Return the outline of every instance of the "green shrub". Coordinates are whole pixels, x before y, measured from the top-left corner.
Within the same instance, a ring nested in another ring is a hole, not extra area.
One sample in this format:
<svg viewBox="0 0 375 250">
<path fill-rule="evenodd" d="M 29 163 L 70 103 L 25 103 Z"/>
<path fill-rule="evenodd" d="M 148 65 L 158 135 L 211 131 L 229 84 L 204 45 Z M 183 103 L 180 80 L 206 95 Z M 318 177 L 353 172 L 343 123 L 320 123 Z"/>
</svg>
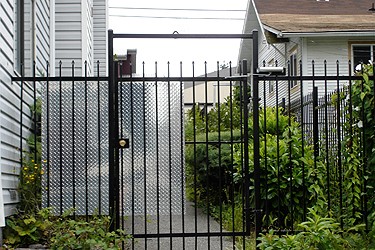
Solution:
<svg viewBox="0 0 375 250">
<path fill-rule="evenodd" d="M 7 226 L 4 232 L 4 247 L 11 249 L 17 247 L 27 247 L 31 244 L 41 244 L 49 247 L 52 249 L 121 249 L 121 245 L 126 243 L 129 237 L 123 230 L 118 230 L 114 232 L 109 231 L 110 218 L 107 216 L 99 216 L 97 215 L 91 216 L 87 219 L 78 217 L 74 219 L 71 216 L 73 209 L 66 211 L 61 217 L 57 217 L 52 214 L 52 208 L 45 208 L 36 213 L 20 214 L 7 218 Z"/>
<path fill-rule="evenodd" d="M 69 217 L 72 211 L 67 211 L 60 219 L 58 223 L 54 227 L 54 231 L 50 246 L 53 249 L 114 249 L 121 249 L 122 243 L 126 244 L 126 240 L 129 238 L 123 230 L 119 230 L 109 233 L 110 217 L 106 216 L 94 216 L 89 218 L 89 220 L 81 219 L 70 219 Z"/>
<path fill-rule="evenodd" d="M 223 143 L 219 143 L 218 132 L 208 133 L 208 145 L 206 145 L 206 134 L 200 134 L 196 137 L 196 141 L 201 142 L 195 145 L 191 144 L 187 145 L 185 158 L 186 164 L 186 182 L 187 198 L 194 201 L 196 193 L 198 205 L 205 205 L 208 197 L 211 204 L 220 204 L 219 201 L 224 202 L 235 199 L 230 195 L 235 191 L 239 190 L 232 190 L 240 188 L 233 179 L 233 173 L 234 169 L 232 161 L 232 145 L 229 143 L 231 139 L 237 143 L 241 136 L 240 131 L 233 131 L 233 138 L 231 132 L 220 132 L 220 141 Z M 221 190 L 219 190 L 219 183 L 221 183 Z M 219 147 L 221 151 L 219 157 Z"/>
<path fill-rule="evenodd" d="M 18 214 L 11 216 L 6 219 L 6 226 L 4 232 L 4 244 L 8 247 L 29 246 L 27 245 L 39 243 L 43 244 L 47 244 L 50 237 L 55 220 L 52 219 L 51 209 L 43 209 L 35 213 Z"/>
<path fill-rule="evenodd" d="M 293 212 L 294 221 L 302 221 L 304 210 L 304 202 L 307 208 L 316 202 L 323 207 L 325 206 L 325 195 L 323 191 L 325 180 L 324 174 L 326 168 L 319 161 L 315 166 L 314 161 L 313 148 L 309 144 L 302 147 L 301 132 L 300 126 L 292 117 L 289 124 L 289 116 L 283 115 L 280 108 L 277 113 L 276 108 L 267 108 L 265 114 L 260 112 L 260 142 L 261 196 L 262 208 L 266 215 L 265 225 L 271 224 L 271 218 L 279 218 L 278 227 L 291 226 L 291 216 Z M 251 140 L 249 143 L 249 156 L 250 196 L 250 200 L 253 204 L 255 198 L 253 190 L 254 190 L 254 146 Z M 243 175 L 240 167 L 243 160 L 243 153 L 238 144 L 235 149 L 235 161 L 238 175 L 242 178 Z M 285 221 L 280 221 L 282 217 Z"/>
<path fill-rule="evenodd" d="M 315 249 L 333 250 L 340 249 L 347 249 L 351 246 L 348 241 L 342 237 L 342 232 L 338 223 L 336 223 L 334 219 L 327 217 L 322 217 L 313 209 L 309 209 L 309 215 L 306 222 L 299 224 L 299 229 L 303 231 L 295 235 L 285 235 L 281 236 L 275 235 L 275 231 L 271 230 L 268 234 L 263 234 L 257 239 L 261 242 L 257 245 L 261 250 L 270 249 L 292 249 L 290 250 Z"/>
</svg>

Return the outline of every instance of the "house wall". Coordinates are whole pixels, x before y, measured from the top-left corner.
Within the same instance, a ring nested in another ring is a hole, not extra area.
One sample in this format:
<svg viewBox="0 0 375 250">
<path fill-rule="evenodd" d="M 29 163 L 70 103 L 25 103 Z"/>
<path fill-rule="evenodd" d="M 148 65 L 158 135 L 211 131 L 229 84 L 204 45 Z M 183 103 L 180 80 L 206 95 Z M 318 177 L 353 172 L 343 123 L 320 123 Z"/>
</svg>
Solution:
<svg viewBox="0 0 375 250">
<path fill-rule="evenodd" d="M 200 103 L 202 104 L 207 103 L 211 103 L 214 105 L 219 102 L 220 103 L 224 103 L 226 96 L 227 98 L 230 94 L 230 82 L 226 82 L 224 81 L 220 82 L 220 90 L 218 90 L 218 85 L 216 81 L 214 82 L 207 82 L 207 101 L 205 96 L 206 94 L 206 84 L 204 83 L 198 82 L 196 83 L 194 88 L 195 92 L 195 99 L 193 99 L 193 88 L 192 86 L 188 87 L 185 87 L 184 92 L 184 104 L 193 103 L 194 100 L 195 102 L 196 103 Z M 232 89 L 234 89 L 234 81 L 232 84 Z M 220 96 L 218 96 L 218 91 L 220 91 Z"/>
<path fill-rule="evenodd" d="M 348 66 L 348 61 L 352 59 L 350 49 L 351 43 L 355 42 L 374 41 L 375 37 L 322 37 L 300 38 L 290 38 L 289 43 L 281 44 L 269 45 L 263 41 L 260 44 L 259 63 L 269 62 L 273 59 L 278 61 L 278 66 L 282 66 L 287 69 L 287 62 L 292 51 L 297 49 L 297 62 L 302 61 L 302 71 L 303 75 L 313 75 L 313 70 L 312 61 L 314 61 L 314 67 L 315 75 L 324 75 L 324 61 L 327 60 L 327 75 L 331 76 L 340 75 L 347 75 L 351 73 Z M 274 86 L 274 92 L 269 93 L 269 84 L 260 83 L 260 95 L 263 96 L 265 86 L 266 92 L 267 105 L 272 106 L 276 106 L 276 96 L 275 92 L 276 88 Z M 279 82 L 278 91 L 279 89 L 279 105 L 283 97 L 288 101 L 288 87 L 286 82 Z M 313 86 L 312 81 L 303 81 L 303 96 L 312 92 Z M 291 90 L 291 101 L 296 100 L 300 98 L 300 83 Z M 324 81 L 315 81 L 315 86 L 317 86 L 319 96 L 325 95 L 324 85 Z M 337 87 L 337 81 L 327 81 L 327 92 L 333 92 Z M 301 69 L 298 66 L 298 75 Z M 337 72 L 337 60 L 339 63 Z M 287 55 L 285 59 L 283 55 Z"/>
<path fill-rule="evenodd" d="M 0 161 L 1 177 L 0 196 L 2 193 L 3 206 L 0 205 L 0 224 L 5 217 L 15 212 L 15 208 L 19 198 L 15 191 L 18 186 L 18 177 L 20 170 L 21 164 L 20 146 L 22 141 L 22 149 L 26 149 L 26 140 L 28 137 L 31 125 L 30 117 L 29 104 L 32 103 L 32 93 L 29 83 L 23 84 L 23 94 L 24 102 L 22 105 L 22 140 L 20 137 L 21 126 L 20 128 L 21 110 L 20 94 L 21 92 L 20 83 L 11 81 L 11 76 L 19 74 L 15 70 L 14 60 L 15 56 L 14 50 L 15 46 L 15 1 L 6 1 L 2 0 L 0 3 L 0 15 L 2 22 L 0 22 L 0 42 L 1 46 L 0 53 L 0 148 L 1 156 Z M 49 39 L 49 0 L 34 1 L 34 9 L 31 1 L 25 1 L 25 73 L 30 73 L 31 62 L 35 57 L 38 67 L 49 58 L 49 42 L 43 39 Z M 32 30 L 32 9 L 35 10 L 34 20 L 36 25 L 45 26 L 38 29 Z M 36 46 L 38 49 L 33 51 Z M 35 47 L 31 45 L 35 43 Z"/>
<path fill-rule="evenodd" d="M 93 21 L 93 39 L 94 55 L 93 59 L 94 65 L 94 75 L 97 75 L 97 69 L 96 62 L 98 61 L 100 62 L 99 73 L 101 75 L 107 75 L 107 63 L 106 65 L 107 59 L 107 41 L 108 19 L 108 4 L 107 0 L 93 0 L 93 14 L 95 17 Z"/>
<path fill-rule="evenodd" d="M 69 1 L 61 0 L 55 0 L 55 51 L 56 75 L 59 75 L 59 63 L 61 60 L 62 66 L 62 76 L 71 76 L 72 61 L 74 60 L 75 64 L 75 76 L 84 76 L 85 60 L 88 64 L 88 75 L 91 75 L 93 71 L 93 23 L 92 10 L 93 4 L 91 0 L 73 0 Z"/>
<path fill-rule="evenodd" d="M 264 63 L 266 67 L 267 66 L 276 66 L 280 66 L 286 68 L 286 73 L 288 74 L 287 70 L 288 66 L 288 61 L 291 53 L 296 52 L 297 58 L 298 63 L 302 58 L 302 49 L 303 49 L 301 41 L 299 38 L 294 38 L 290 39 L 290 42 L 286 43 L 268 44 L 265 38 L 262 33 L 262 40 L 259 41 L 259 66 L 263 66 Z M 276 82 L 273 82 L 274 89 L 270 93 L 269 86 L 270 86 L 269 82 L 259 82 L 259 92 L 261 100 L 261 105 L 265 106 L 264 105 L 264 100 L 266 100 L 266 106 L 276 106 L 276 103 L 281 104 L 283 97 L 287 103 L 288 101 L 288 82 L 282 81 L 278 81 L 277 84 L 278 92 L 278 96 L 276 96 Z M 297 99 L 300 95 L 300 85 L 299 84 L 291 89 L 291 100 Z M 298 70 L 299 73 L 299 67 Z"/>
<path fill-rule="evenodd" d="M 306 48 L 304 56 L 305 60 L 304 64 L 307 65 L 306 70 L 306 74 L 312 74 L 312 60 L 315 60 L 315 75 L 324 75 L 324 60 L 327 60 L 327 75 L 346 75 L 350 74 L 354 66 L 354 64 L 350 70 L 347 62 L 352 59 L 350 48 L 352 42 L 371 41 L 375 41 L 375 35 L 372 37 L 340 37 L 326 38 L 322 37 L 314 38 L 304 38 L 304 44 Z M 324 95 L 324 82 L 320 81 L 314 82 L 318 89 L 319 96 Z M 337 88 L 337 81 L 328 81 L 327 85 L 328 93 L 331 92 Z M 312 92 L 312 85 L 311 82 L 306 90 L 308 93 Z M 340 63 L 337 71 L 337 61 Z"/>
</svg>

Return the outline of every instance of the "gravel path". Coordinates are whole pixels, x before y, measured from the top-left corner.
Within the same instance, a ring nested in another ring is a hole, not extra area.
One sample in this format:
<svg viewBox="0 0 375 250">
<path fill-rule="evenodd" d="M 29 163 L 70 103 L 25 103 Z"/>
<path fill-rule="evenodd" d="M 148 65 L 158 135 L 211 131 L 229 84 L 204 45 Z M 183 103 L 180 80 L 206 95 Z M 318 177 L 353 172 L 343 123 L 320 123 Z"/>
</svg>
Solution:
<svg viewBox="0 0 375 250">
<path fill-rule="evenodd" d="M 170 237 L 167 238 L 160 238 L 160 249 L 163 250 L 173 249 L 184 250 L 196 249 L 195 247 L 197 244 L 197 249 L 202 250 L 215 249 L 213 250 L 228 249 L 234 249 L 232 239 L 228 237 L 222 237 L 222 241 L 219 237 L 209 237 L 198 237 L 196 242 L 195 237 L 185 237 L 185 247 L 183 247 L 183 238 L 172 238 L 172 249 L 171 246 Z M 185 223 L 185 233 L 195 233 L 195 212 L 194 203 L 186 202 L 186 212 L 184 216 Z M 141 250 L 145 249 L 150 250 L 154 250 L 158 249 L 158 240 L 155 238 L 149 238 L 147 241 L 147 249 L 146 247 L 144 239 L 135 239 L 134 249 Z M 197 231 L 203 233 L 209 232 L 207 229 L 208 223 L 207 215 L 203 213 L 200 209 L 197 209 Z M 172 215 L 172 233 L 182 233 L 182 215 Z M 170 233 L 170 216 L 160 216 L 160 233 Z M 150 234 L 157 233 L 157 220 L 156 216 L 149 216 L 147 219 L 147 232 Z M 135 233 L 144 233 L 145 223 L 144 217 L 138 216 L 135 219 Z M 210 232 L 220 232 L 220 225 L 210 217 L 209 225 L 210 223 Z M 131 227 L 131 219 L 127 219 L 125 223 Z M 129 227 L 126 232 L 132 232 Z"/>
</svg>

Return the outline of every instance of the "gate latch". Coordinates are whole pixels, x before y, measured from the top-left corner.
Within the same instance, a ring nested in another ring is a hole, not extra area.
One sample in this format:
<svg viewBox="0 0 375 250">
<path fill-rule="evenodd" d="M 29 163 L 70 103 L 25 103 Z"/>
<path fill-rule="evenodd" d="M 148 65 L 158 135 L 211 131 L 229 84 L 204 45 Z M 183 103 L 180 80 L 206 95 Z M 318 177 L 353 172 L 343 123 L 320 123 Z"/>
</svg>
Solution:
<svg viewBox="0 0 375 250">
<path fill-rule="evenodd" d="M 129 140 L 130 139 L 120 139 L 119 142 L 119 148 L 129 148 L 130 145 Z"/>
</svg>

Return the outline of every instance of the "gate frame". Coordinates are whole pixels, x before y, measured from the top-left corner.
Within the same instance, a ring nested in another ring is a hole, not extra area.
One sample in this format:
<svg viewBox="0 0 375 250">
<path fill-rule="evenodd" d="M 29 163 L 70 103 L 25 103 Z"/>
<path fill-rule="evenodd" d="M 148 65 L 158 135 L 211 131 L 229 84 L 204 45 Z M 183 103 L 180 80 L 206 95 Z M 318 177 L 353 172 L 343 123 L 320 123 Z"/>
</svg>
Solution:
<svg viewBox="0 0 375 250">
<path fill-rule="evenodd" d="M 112 231 L 120 228 L 120 213 L 119 180 L 118 176 L 119 172 L 119 160 L 118 133 L 117 90 L 118 81 L 115 67 L 113 45 L 114 38 L 167 39 L 252 39 L 253 51 L 252 66 L 250 74 L 252 83 L 253 125 L 254 151 L 254 174 L 255 200 L 255 229 L 257 238 L 261 230 L 260 192 L 260 173 L 259 140 L 259 94 L 258 77 L 255 73 L 258 67 L 258 30 L 253 30 L 251 34 L 157 34 L 114 34 L 112 28 L 108 32 L 108 48 L 109 100 L 109 162 L 109 214 L 112 218 L 110 228 Z M 249 181 L 249 162 L 248 145 L 249 141 L 248 126 L 248 108 L 244 108 L 244 113 L 244 156 L 245 178 L 245 212 L 246 228 L 244 234 L 249 236 L 251 227 L 250 218 Z M 247 60 L 245 59 L 242 66 L 242 75 L 237 78 L 243 81 L 244 95 L 244 107 L 248 107 L 249 102 L 249 98 L 247 90 L 248 85 Z"/>
</svg>

